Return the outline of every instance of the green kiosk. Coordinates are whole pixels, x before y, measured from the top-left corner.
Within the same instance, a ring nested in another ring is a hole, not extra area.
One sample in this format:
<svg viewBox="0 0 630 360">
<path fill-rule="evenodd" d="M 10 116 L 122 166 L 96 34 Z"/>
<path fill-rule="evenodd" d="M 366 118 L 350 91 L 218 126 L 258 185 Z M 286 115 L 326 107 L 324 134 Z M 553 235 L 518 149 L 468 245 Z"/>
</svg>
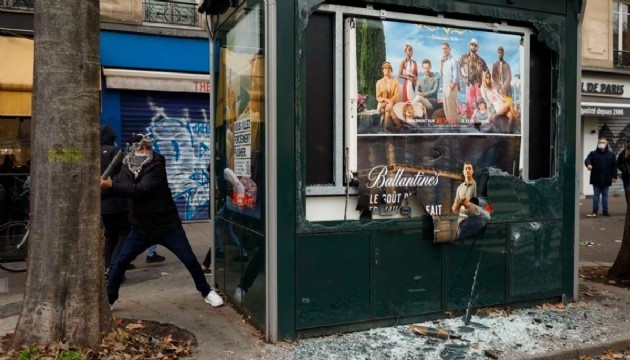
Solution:
<svg viewBox="0 0 630 360">
<path fill-rule="evenodd" d="M 408 323 L 444 316 L 445 312 L 463 313 L 469 307 L 514 305 L 576 298 L 576 163 L 578 44 L 582 0 L 360 0 L 230 1 L 206 1 L 214 71 L 212 105 L 215 136 L 212 216 L 217 239 L 226 249 L 215 261 L 215 282 L 271 341 Z"/>
</svg>

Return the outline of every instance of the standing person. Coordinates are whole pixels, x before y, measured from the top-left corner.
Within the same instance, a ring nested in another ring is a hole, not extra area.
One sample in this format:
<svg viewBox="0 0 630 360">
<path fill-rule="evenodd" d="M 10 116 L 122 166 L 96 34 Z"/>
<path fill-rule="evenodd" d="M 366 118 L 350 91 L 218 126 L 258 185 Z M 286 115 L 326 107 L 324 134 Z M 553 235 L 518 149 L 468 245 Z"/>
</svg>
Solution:
<svg viewBox="0 0 630 360">
<path fill-rule="evenodd" d="M 405 102 L 411 101 L 415 96 L 414 90 L 416 86 L 418 74 L 418 69 L 416 61 L 412 59 L 413 53 L 413 48 L 410 44 L 406 44 L 404 48 L 405 57 L 402 61 L 399 67 L 399 78 L 403 79 L 402 94 L 402 101 Z"/>
<path fill-rule="evenodd" d="M 452 56 L 450 45 L 446 42 L 441 44 L 442 55 L 441 64 L 441 73 L 443 81 L 444 91 L 444 102 L 443 100 L 445 115 L 448 123 L 453 124 L 457 123 L 457 105 L 456 101 L 459 88 L 459 64 L 456 59 Z"/>
<path fill-rule="evenodd" d="M 475 180 L 473 179 L 474 171 L 473 165 L 469 162 L 464 162 L 462 173 L 464 176 L 464 182 L 459 185 L 457 189 L 453 205 L 451 211 L 460 213 L 458 223 L 467 217 L 466 209 L 471 206 L 470 200 L 477 197 L 477 186 Z"/>
<path fill-rule="evenodd" d="M 466 85 L 467 113 L 467 117 L 470 118 L 476 106 L 477 101 L 481 96 L 481 92 L 480 88 L 482 80 L 482 76 L 484 72 L 488 72 L 488 68 L 485 60 L 478 55 L 479 46 L 476 39 L 472 38 L 469 43 L 469 51 L 461 56 L 460 61 L 460 69 L 462 77 Z"/>
<path fill-rule="evenodd" d="M 158 263 L 163 262 L 167 259 L 165 257 L 158 254 L 157 251 L 157 245 L 152 245 L 147 249 L 146 256 L 146 263 Z"/>
<path fill-rule="evenodd" d="M 504 47 L 499 46 L 497 51 L 498 57 L 498 61 L 494 63 L 492 71 L 492 80 L 494 85 L 499 91 L 503 96 L 512 96 L 512 84 L 511 86 L 512 75 L 510 66 L 504 59 Z"/>
<path fill-rule="evenodd" d="M 128 210 L 127 201 L 123 198 L 112 196 L 107 197 L 103 197 L 101 201 L 101 217 L 103 225 L 105 238 L 104 249 L 103 253 L 105 269 L 105 276 L 108 277 L 118 252 L 131 227 L 128 218 Z M 114 144 L 117 137 L 116 133 L 112 127 L 108 125 L 102 125 L 100 130 L 101 136 L 101 173 L 105 171 L 116 155 L 121 149 Z M 111 176 L 116 176 L 120 171 L 122 164 L 118 164 L 111 173 Z M 133 269 L 134 265 L 130 264 L 127 269 Z"/>
<path fill-rule="evenodd" d="M 628 197 L 630 189 L 629 190 L 630 182 L 630 137 L 626 137 L 625 147 L 620 153 L 617 159 L 617 167 L 621 172 L 621 177 L 623 182 L 624 192 L 627 201 L 628 201 Z"/>
<path fill-rule="evenodd" d="M 422 103 L 427 110 L 431 111 L 437 109 L 437 95 L 439 86 L 437 77 L 433 76 L 430 59 L 424 59 L 421 64 L 423 71 L 423 76 L 419 78 L 416 91 L 416 96 L 413 101 Z"/>
<path fill-rule="evenodd" d="M 383 117 L 384 130 L 387 132 L 392 131 L 390 122 L 394 121 L 394 125 L 397 129 L 402 125 L 398 119 L 392 117 L 392 107 L 398 100 L 399 89 L 400 85 L 398 81 L 394 78 L 391 75 L 393 69 L 390 63 L 386 61 L 382 65 L 383 77 L 376 82 L 376 99 L 378 103 L 377 108 Z"/>
<path fill-rule="evenodd" d="M 617 170 L 615 156 L 609 149 L 607 140 L 604 138 L 599 138 L 596 150 L 589 153 L 584 163 L 590 173 L 590 182 L 593 186 L 594 194 L 593 198 L 592 213 L 585 215 L 588 217 L 596 217 L 598 212 L 600 194 L 602 199 L 603 216 L 610 216 L 608 210 L 608 193 L 609 187 L 617 180 Z"/>
<path fill-rule="evenodd" d="M 132 228 L 116 259 L 110 275 L 107 287 L 108 296 L 110 307 L 118 299 L 120 286 L 124 276 L 126 266 L 138 255 L 152 245 L 159 244 L 172 251 L 186 267 L 193 279 L 197 290 L 201 293 L 205 302 L 213 306 L 223 306 L 223 300 L 210 286 L 207 282 L 201 267 L 192 250 L 183 228 L 168 184 L 164 157 L 152 151 L 152 141 L 149 136 L 138 135 L 132 142 L 129 153 L 123 160 L 123 166 L 114 183 L 111 178 L 100 181 L 101 189 L 108 190 L 111 194 L 132 199 L 130 216 Z"/>
</svg>

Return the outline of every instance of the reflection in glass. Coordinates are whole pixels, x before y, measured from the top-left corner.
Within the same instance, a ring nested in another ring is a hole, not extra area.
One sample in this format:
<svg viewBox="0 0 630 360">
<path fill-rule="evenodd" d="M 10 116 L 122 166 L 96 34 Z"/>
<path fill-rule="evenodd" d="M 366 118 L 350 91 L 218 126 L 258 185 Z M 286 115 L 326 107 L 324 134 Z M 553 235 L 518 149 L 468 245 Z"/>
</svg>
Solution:
<svg viewBox="0 0 630 360">
<path fill-rule="evenodd" d="M 217 191 L 215 236 L 220 242 L 218 249 L 224 249 L 221 269 L 217 270 L 218 278 L 223 277 L 223 291 L 245 312 L 249 314 L 256 325 L 264 329 L 266 314 L 266 283 L 264 275 L 266 250 L 264 234 L 264 143 L 264 76 L 263 11 L 260 2 L 248 2 L 238 14 L 239 18 L 234 21 L 219 40 L 222 46 L 220 50 L 220 66 L 217 81 L 216 118 L 216 167 Z"/>
</svg>

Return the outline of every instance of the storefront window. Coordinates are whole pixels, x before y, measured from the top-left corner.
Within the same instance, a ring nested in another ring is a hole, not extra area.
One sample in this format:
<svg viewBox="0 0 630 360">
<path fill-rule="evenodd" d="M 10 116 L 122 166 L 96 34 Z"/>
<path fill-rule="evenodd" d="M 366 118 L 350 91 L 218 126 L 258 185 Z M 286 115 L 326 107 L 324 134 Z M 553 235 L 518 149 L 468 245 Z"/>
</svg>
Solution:
<svg viewBox="0 0 630 360">
<path fill-rule="evenodd" d="M 7 118 L 0 118 L 0 173 L 28 173 L 30 166 L 30 143 L 31 123 L 31 119 Z"/>
<path fill-rule="evenodd" d="M 630 33 L 628 27 L 628 21 L 630 6 L 626 3 L 617 1 L 613 1 L 613 33 L 614 65 L 616 67 L 626 68 L 630 67 Z"/>
<path fill-rule="evenodd" d="M 244 310 L 250 313 L 255 322 L 264 327 L 266 294 L 264 268 L 266 249 L 264 231 L 264 191 L 265 187 L 264 150 L 265 99 L 264 64 L 264 17 L 262 1 L 253 5 L 249 2 L 233 12 L 229 22 L 233 24 L 220 39 L 220 65 L 217 81 L 216 124 L 217 144 L 216 170 L 218 187 L 216 209 L 219 240 L 225 243 L 224 278 L 219 280 L 236 301 L 241 303 Z"/>
<path fill-rule="evenodd" d="M 25 220 L 28 216 L 29 211 L 30 167 L 30 137 L 31 119 L 7 118 L 0 118 L 0 224 L 10 221 L 20 221 Z"/>
</svg>

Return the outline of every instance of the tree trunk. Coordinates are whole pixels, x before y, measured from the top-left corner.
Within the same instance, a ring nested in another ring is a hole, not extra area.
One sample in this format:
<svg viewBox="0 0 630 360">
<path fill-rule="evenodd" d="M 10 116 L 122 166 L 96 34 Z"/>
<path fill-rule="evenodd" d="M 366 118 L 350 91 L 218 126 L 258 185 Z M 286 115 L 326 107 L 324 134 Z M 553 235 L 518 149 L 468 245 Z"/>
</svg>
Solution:
<svg viewBox="0 0 630 360">
<path fill-rule="evenodd" d="M 614 262 L 612 266 L 609 270 L 607 274 L 608 278 L 630 279 L 630 214 L 629 209 L 630 203 L 627 202 L 627 207 L 625 221 L 624 226 L 624 230 L 621 247 Z"/>
<path fill-rule="evenodd" d="M 103 261 L 101 256 L 99 223 L 100 207 L 99 171 L 100 147 L 99 115 L 100 111 L 99 0 L 35 1 L 35 60 L 32 134 L 29 265 L 25 295 L 14 338 L 14 346 L 25 344 L 46 344 L 63 339 L 75 346 L 95 348 L 100 344 L 102 333 L 111 329 L 113 322 L 104 291 Z"/>
</svg>

